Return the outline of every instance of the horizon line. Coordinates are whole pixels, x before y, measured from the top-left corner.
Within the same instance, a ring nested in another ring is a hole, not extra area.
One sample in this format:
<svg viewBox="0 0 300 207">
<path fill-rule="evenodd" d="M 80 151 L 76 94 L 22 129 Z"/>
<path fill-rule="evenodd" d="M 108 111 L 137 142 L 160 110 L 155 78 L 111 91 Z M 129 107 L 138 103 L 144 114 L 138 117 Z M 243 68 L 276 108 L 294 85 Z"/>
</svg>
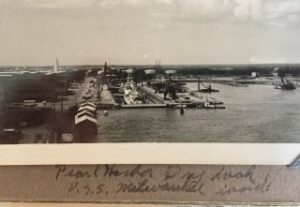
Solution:
<svg viewBox="0 0 300 207">
<path fill-rule="evenodd" d="M 249 65 L 300 65 L 300 62 L 294 62 L 292 63 L 224 63 L 208 64 L 194 63 L 190 64 L 186 63 L 176 64 L 160 64 L 162 65 L 151 64 L 109 64 L 109 63 L 106 65 L 111 66 L 158 66 L 162 67 L 167 66 L 230 66 Z M 51 65 L 47 64 L 39 64 L 35 65 L 29 64 L 22 64 L 24 65 L 18 64 L 7 64 L 5 65 L 0 65 L 0 69 L 2 67 L 51 67 L 55 65 L 56 64 Z M 100 64 L 100 63 L 96 64 L 61 64 L 58 66 L 99 66 L 104 65 L 104 63 Z"/>
</svg>

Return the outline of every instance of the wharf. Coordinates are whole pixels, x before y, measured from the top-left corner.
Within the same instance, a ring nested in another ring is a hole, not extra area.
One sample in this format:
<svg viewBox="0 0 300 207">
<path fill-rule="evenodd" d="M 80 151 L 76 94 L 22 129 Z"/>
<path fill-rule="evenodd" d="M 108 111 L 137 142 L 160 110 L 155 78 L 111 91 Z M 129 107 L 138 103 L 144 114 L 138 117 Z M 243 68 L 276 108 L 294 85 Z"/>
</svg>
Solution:
<svg viewBox="0 0 300 207">
<path fill-rule="evenodd" d="M 119 106 L 114 99 L 113 95 L 112 94 L 108 89 L 108 87 L 105 83 L 101 88 L 103 89 L 100 92 L 100 101 L 99 108 L 114 108 L 119 107 Z"/>
<path fill-rule="evenodd" d="M 128 105 L 124 104 L 119 107 L 122 109 L 138 109 L 153 108 L 165 108 L 168 106 L 165 104 L 144 104 Z"/>
<path fill-rule="evenodd" d="M 184 107 L 182 108 L 187 108 L 189 105 L 190 104 L 186 104 L 176 103 L 174 104 L 145 104 L 127 105 L 120 105 L 120 109 L 137 109 L 154 108 L 172 108 L 174 109 Z M 213 105 L 206 107 L 203 105 L 197 105 L 199 106 L 193 105 L 194 107 L 191 107 L 192 105 L 190 105 L 190 109 L 191 108 L 206 109 L 225 109 L 225 106 L 221 106 L 215 105 L 213 107 Z"/>
</svg>

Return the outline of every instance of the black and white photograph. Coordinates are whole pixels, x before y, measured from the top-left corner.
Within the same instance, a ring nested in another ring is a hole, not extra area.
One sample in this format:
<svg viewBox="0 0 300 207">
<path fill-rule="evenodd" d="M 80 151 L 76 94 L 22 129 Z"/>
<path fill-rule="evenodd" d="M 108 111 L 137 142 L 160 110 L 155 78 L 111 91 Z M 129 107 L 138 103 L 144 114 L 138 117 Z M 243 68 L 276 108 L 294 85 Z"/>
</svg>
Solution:
<svg viewBox="0 0 300 207">
<path fill-rule="evenodd" d="M 300 143 L 300 1 L 293 0 L 38 0 L 0 0 L 0 144 L 55 144 L 82 143 Z"/>
</svg>

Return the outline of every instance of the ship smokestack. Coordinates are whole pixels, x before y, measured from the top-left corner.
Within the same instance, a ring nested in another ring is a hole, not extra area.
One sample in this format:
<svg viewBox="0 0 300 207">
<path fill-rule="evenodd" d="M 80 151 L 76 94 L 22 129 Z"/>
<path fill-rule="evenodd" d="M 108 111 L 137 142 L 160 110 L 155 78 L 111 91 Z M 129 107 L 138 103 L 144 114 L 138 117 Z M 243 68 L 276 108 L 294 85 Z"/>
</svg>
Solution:
<svg viewBox="0 0 300 207">
<path fill-rule="evenodd" d="M 56 62 L 54 66 L 54 73 L 57 73 L 59 69 L 59 63 L 57 58 L 56 57 Z"/>
</svg>

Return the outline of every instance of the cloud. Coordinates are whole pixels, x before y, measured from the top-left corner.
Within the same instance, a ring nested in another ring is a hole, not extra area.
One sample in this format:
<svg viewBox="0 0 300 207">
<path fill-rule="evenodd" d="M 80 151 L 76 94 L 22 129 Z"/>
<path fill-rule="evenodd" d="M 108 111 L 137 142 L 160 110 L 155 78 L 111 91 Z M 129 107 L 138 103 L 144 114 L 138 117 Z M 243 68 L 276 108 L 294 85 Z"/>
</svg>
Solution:
<svg viewBox="0 0 300 207">
<path fill-rule="evenodd" d="M 224 14 L 230 11 L 231 11 L 233 5 L 233 1 L 227 0 L 200 0 L 202 1 L 196 0 L 179 0 L 178 3 L 181 18 L 185 18 L 189 19 L 192 18 L 196 18 L 201 19 L 199 18 L 208 19 L 215 19 L 220 18 Z"/>
<path fill-rule="evenodd" d="M 136 6 L 145 5 L 146 1 L 147 2 L 149 1 L 141 0 L 97 0 L 99 1 L 98 4 L 101 8 L 106 9 L 113 9 L 123 4 L 123 5 Z"/>
<path fill-rule="evenodd" d="M 279 15 L 284 14 L 296 14 L 300 12 L 300 1 L 292 0 L 276 1 L 276 0 L 274 1 L 267 1 L 269 2 L 265 4 L 265 8 L 266 12 Z"/>
<path fill-rule="evenodd" d="M 145 11 L 144 15 L 149 15 L 154 21 L 161 20 L 163 21 L 168 20 L 177 20 L 188 21 L 192 23 L 198 23 L 212 21 L 218 21 L 223 22 L 227 20 L 231 20 L 244 23 L 245 22 L 249 22 L 279 27 L 285 27 L 298 25 L 300 22 L 300 0 L 150 0 L 70 0 L 20 0 L 25 6 L 31 8 L 54 9 L 60 9 L 85 8 L 91 6 L 98 5 L 100 9 L 124 9 L 123 13 L 132 12 L 129 7 L 139 7 L 140 11 Z M 0 0 L 0 7 L 2 1 Z"/>
<path fill-rule="evenodd" d="M 136 6 L 146 2 L 149 0 L 144 1 L 146 0 L 125 0 L 125 2 L 131 5 L 132 5 Z"/>
<path fill-rule="evenodd" d="M 234 15 L 237 20 L 244 21 L 248 21 L 257 22 L 274 26 L 291 26 L 300 21 L 300 1 L 294 0 L 235 0 L 236 4 L 235 8 L 233 10 Z"/>
<path fill-rule="evenodd" d="M 29 8 L 46 9 L 62 9 L 83 8 L 96 5 L 97 5 L 102 9 L 113 9 L 121 5 L 121 4 L 125 4 L 133 6 L 136 6 L 148 1 L 142 0 L 22 0 L 24 6 Z"/>
<path fill-rule="evenodd" d="M 262 16 L 262 10 L 261 12 L 262 5 L 262 1 L 260 0 L 236 0 L 236 5 L 233 10 L 233 12 L 234 16 L 240 20 L 244 21 L 249 20 L 261 20 Z"/>
<path fill-rule="evenodd" d="M 266 3 L 263 8 L 264 16 L 264 17 L 271 25 L 278 26 L 286 26 L 298 24 L 300 21 L 300 1 L 290 0 L 286 0 L 284 1 L 275 1 Z"/>
<path fill-rule="evenodd" d="M 268 64 L 273 63 L 271 64 L 277 63 L 281 63 L 281 64 L 289 62 L 286 60 L 288 59 L 282 58 L 272 58 L 260 57 L 254 56 L 250 58 L 249 57 L 249 62 L 251 63 L 258 64 L 256 63 L 264 64 Z"/>
<path fill-rule="evenodd" d="M 156 3 L 159 4 L 170 5 L 174 5 L 175 1 L 176 0 L 156 0 Z"/>
<path fill-rule="evenodd" d="M 165 29 L 166 25 L 162 24 L 164 23 L 158 22 L 149 22 L 149 26 L 152 28 L 160 30 Z"/>
<path fill-rule="evenodd" d="M 101 8 L 106 9 L 113 9 L 119 5 L 120 3 L 120 1 L 118 0 L 101 0 L 103 1 L 99 1 L 98 4 Z"/>
<path fill-rule="evenodd" d="M 178 10 L 173 10 L 174 14 L 173 15 L 175 18 L 178 17 L 189 20 L 194 19 L 199 22 L 204 21 L 215 21 L 229 19 L 242 22 L 251 22 L 273 26 L 292 26 L 300 22 L 300 0 L 173 0 L 169 5 L 177 6 Z M 170 17 L 170 14 L 166 14 L 164 15 Z M 163 16 L 162 14 L 159 16 Z"/>
<path fill-rule="evenodd" d="M 148 11 L 148 14 L 153 17 L 162 21 L 168 20 L 181 21 L 186 21 L 198 23 L 202 22 L 206 22 L 212 20 L 216 20 L 222 18 L 226 13 L 230 12 L 233 5 L 233 1 L 227 0 L 156 0 L 155 2 L 156 6 L 152 10 Z"/>
</svg>

